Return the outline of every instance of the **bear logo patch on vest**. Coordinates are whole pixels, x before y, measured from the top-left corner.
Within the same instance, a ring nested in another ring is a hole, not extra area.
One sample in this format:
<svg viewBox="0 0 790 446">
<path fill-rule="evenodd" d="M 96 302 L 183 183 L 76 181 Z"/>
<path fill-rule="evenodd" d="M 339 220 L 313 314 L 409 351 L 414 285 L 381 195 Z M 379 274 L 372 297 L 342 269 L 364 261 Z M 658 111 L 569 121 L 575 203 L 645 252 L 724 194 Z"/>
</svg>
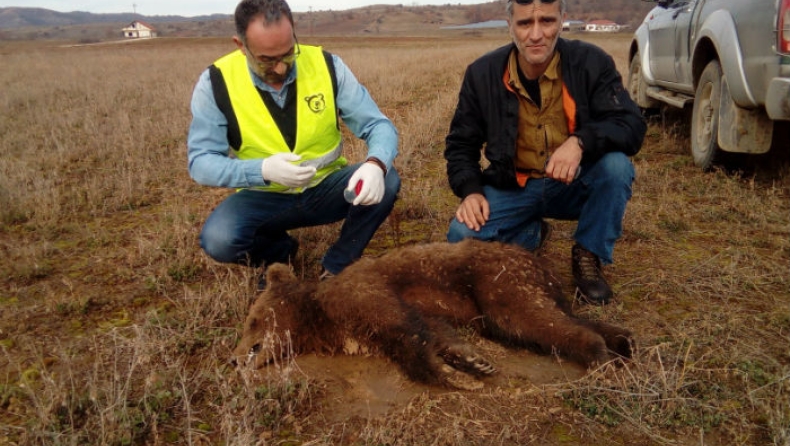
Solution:
<svg viewBox="0 0 790 446">
<path fill-rule="evenodd" d="M 325 108 L 324 94 L 320 93 L 310 96 L 304 98 L 307 103 L 308 103 L 309 109 L 315 113 L 321 113 Z"/>
</svg>

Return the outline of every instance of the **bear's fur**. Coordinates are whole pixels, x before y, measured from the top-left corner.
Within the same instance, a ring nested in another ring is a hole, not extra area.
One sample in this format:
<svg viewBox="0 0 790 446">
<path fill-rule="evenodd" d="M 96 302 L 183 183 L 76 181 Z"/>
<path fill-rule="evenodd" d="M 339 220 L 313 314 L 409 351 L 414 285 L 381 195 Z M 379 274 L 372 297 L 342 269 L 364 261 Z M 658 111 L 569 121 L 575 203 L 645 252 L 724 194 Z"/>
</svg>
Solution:
<svg viewBox="0 0 790 446">
<path fill-rule="evenodd" d="M 235 361 L 260 366 L 288 355 L 313 352 L 336 353 L 347 347 L 350 339 L 371 350 L 381 352 L 397 363 L 410 378 L 421 382 L 453 384 L 448 376 L 457 370 L 477 377 L 494 373 L 494 367 L 457 334 L 454 327 L 469 326 L 485 337 L 510 346 L 529 348 L 542 353 L 554 353 L 589 367 L 617 357 L 630 358 L 633 338 L 628 330 L 603 323 L 578 318 L 572 314 L 570 302 L 564 297 L 559 279 L 534 255 L 516 246 L 468 239 L 456 244 L 438 243 L 415 245 L 393 250 L 380 257 L 361 259 L 331 279 L 316 283 L 299 281 L 285 265 L 272 265 L 267 272 L 268 286 L 252 307 L 245 323 L 241 340 L 234 352 Z"/>
</svg>

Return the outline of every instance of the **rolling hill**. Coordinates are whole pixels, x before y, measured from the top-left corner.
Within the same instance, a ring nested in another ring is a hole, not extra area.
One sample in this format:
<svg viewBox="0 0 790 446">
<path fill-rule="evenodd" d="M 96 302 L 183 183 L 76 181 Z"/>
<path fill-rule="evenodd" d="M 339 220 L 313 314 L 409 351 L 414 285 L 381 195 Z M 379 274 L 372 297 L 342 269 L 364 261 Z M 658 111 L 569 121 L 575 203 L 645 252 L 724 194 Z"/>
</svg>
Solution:
<svg viewBox="0 0 790 446">
<path fill-rule="evenodd" d="M 145 16 L 133 13 L 113 14 L 96 14 L 85 12 L 59 12 L 38 8 L 10 7 L 0 9 L 0 40 L 68 40 L 82 42 L 93 42 L 120 39 L 120 28 L 138 19 L 155 27 L 160 37 L 196 37 L 229 36 L 234 32 L 232 16 L 219 14 L 194 17 L 170 16 Z M 447 27 L 487 21 L 504 19 L 505 0 L 469 5 L 437 5 L 415 6 L 393 5 L 375 5 L 345 10 L 329 10 L 294 13 L 299 33 L 315 35 L 399 34 L 403 35 L 431 33 Z M 653 5 L 648 2 L 633 0 L 568 0 L 569 19 L 586 21 L 606 19 L 635 28 Z"/>
</svg>

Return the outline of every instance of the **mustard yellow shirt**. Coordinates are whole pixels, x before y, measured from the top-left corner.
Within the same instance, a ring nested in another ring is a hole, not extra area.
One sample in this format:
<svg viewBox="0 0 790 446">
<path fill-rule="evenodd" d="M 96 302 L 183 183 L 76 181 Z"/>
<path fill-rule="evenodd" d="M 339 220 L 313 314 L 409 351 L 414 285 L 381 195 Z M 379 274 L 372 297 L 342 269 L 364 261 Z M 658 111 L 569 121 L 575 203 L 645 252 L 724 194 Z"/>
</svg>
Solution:
<svg viewBox="0 0 790 446">
<path fill-rule="evenodd" d="M 544 74 L 539 77 L 539 83 L 541 98 L 541 108 L 537 106 L 521 83 L 518 73 L 518 52 L 514 50 L 510 55 L 508 65 L 510 87 L 518 93 L 519 101 L 518 134 L 516 142 L 516 154 L 515 165 L 518 173 L 525 174 L 532 178 L 543 177 L 546 163 L 553 150 L 565 141 L 569 136 L 568 124 L 563 104 L 563 85 L 561 75 L 560 55 L 556 51 Z"/>
</svg>

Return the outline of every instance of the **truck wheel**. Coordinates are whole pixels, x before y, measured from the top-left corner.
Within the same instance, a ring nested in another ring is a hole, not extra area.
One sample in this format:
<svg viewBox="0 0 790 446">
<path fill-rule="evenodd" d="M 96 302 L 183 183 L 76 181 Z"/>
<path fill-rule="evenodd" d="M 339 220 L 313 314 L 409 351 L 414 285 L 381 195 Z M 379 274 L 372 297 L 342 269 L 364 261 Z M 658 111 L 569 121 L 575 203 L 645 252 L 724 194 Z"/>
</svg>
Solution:
<svg viewBox="0 0 790 446">
<path fill-rule="evenodd" d="M 631 97 L 641 109 L 651 109 L 659 107 L 659 102 L 646 94 L 647 88 L 647 84 L 642 74 L 641 63 L 641 54 L 637 51 L 632 58 L 629 65 L 629 72 L 628 83 L 629 93 Z"/>
<path fill-rule="evenodd" d="M 712 60 L 705 68 L 702 73 L 696 89 L 692 114 L 691 137 L 691 149 L 694 163 L 705 171 L 710 170 L 721 161 L 723 153 L 718 143 L 718 134 L 722 71 L 718 60 Z"/>
</svg>

